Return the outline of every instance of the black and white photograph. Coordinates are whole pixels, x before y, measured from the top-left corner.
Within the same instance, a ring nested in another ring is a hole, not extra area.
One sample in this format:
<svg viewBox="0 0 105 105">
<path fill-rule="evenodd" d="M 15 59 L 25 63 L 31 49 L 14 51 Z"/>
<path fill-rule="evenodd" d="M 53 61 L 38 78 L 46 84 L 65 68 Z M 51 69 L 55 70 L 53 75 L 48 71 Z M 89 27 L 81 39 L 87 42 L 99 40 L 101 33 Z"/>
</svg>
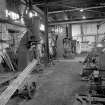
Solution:
<svg viewBox="0 0 105 105">
<path fill-rule="evenodd" d="M 0 0 L 0 105 L 105 105 L 105 0 Z"/>
</svg>

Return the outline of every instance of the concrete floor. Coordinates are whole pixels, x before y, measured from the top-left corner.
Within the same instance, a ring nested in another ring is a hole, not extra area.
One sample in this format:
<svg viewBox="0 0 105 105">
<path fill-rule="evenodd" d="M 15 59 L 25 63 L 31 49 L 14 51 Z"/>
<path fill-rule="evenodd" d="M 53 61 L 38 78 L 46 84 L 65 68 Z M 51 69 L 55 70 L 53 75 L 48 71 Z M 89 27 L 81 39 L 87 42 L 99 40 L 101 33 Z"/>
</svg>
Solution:
<svg viewBox="0 0 105 105">
<path fill-rule="evenodd" d="M 56 65 L 53 67 L 49 67 L 47 71 L 44 75 L 39 78 L 38 88 L 34 96 L 34 98 L 28 101 L 24 100 L 19 102 L 17 105 L 72 105 L 75 98 L 74 98 L 76 93 L 84 93 L 86 89 L 86 84 L 88 83 L 81 81 L 81 79 L 79 75 L 80 71 L 82 67 L 82 65 L 80 63 L 73 61 L 72 62 L 68 60 L 67 63 L 64 59 L 64 61 L 56 62 Z M 16 105 L 16 103 L 14 104 Z"/>
</svg>

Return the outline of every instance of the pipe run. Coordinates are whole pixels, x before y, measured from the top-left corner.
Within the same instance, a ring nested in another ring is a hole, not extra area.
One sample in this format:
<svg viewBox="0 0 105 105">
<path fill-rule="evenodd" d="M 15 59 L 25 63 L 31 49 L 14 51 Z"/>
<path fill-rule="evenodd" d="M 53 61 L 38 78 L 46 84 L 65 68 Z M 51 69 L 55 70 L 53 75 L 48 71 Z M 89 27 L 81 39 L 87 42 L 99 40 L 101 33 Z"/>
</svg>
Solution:
<svg viewBox="0 0 105 105">
<path fill-rule="evenodd" d="M 73 21 L 69 20 L 65 21 L 60 21 L 50 22 L 49 25 L 51 26 L 52 25 L 65 24 L 72 24 L 85 23 L 90 23 L 94 22 L 92 23 L 97 22 L 105 21 L 105 19 L 88 19 L 90 20 L 85 20 Z"/>
</svg>

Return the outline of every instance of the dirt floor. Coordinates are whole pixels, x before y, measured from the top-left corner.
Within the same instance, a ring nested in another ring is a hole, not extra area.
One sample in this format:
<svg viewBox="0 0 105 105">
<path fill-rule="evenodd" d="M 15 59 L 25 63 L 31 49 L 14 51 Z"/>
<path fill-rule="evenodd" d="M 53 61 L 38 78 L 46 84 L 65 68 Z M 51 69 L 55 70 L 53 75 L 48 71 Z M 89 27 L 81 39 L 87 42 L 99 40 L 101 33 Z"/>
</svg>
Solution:
<svg viewBox="0 0 105 105">
<path fill-rule="evenodd" d="M 15 101 L 12 102 L 12 104 L 10 103 L 7 105 L 11 104 L 9 105 L 73 105 L 74 100 L 77 93 L 82 93 L 86 92 L 87 88 L 87 82 L 81 81 L 81 77 L 79 75 L 80 71 L 82 67 L 83 66 L 79 63 L 74 61 L 71 62 L 69 59 L 66 63 L 66 60 L 62 61 L 60 61 L 55 63 L 54 67 L 52 66 L 46 69 L 47 72 L 42 75 L 44 76 L 40 76 L 38 84 L 38 88 L 33 98 L 34 99 L 28 100 L 29 101 L 17 99 L 17 102 Z"/>
</svg>

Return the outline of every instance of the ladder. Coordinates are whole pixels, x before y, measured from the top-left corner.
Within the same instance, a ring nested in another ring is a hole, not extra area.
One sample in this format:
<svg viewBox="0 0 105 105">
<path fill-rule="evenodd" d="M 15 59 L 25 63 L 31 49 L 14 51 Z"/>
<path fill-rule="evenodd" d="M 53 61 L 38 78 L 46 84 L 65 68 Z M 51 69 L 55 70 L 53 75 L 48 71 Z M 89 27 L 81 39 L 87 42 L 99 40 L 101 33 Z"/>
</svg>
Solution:
<svg viewBox="0 0 105 105">
<path fill-rule="evenodd" d="M 10 70 L 15 71 L 14 67 L 13 66 L 10 58 L 7 52 L 5 52 L 4 54 L 3 52 L 3 57 Z"/>
</svg>

